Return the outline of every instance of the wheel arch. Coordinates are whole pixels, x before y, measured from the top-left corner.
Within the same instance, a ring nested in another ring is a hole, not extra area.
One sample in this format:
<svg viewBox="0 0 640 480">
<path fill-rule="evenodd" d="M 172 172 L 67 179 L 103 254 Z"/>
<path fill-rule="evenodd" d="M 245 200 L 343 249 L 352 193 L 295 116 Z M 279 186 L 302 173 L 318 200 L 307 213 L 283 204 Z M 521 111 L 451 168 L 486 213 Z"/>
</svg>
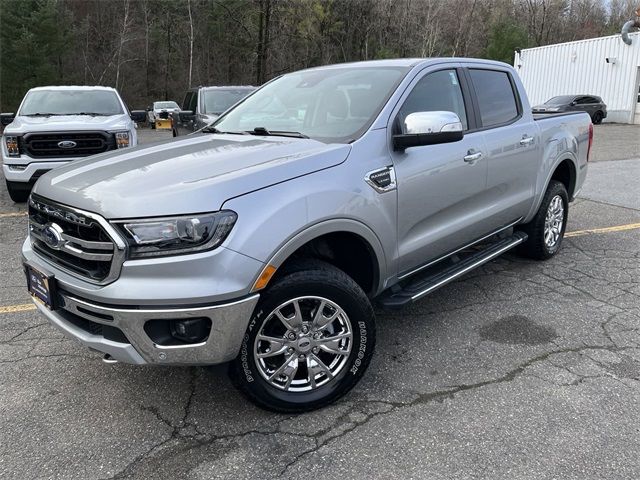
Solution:
<svg viewBox="0 0 640 480">
<path fill-rule="evenodd" d="M 372 230 L 365 225 L 357 221 L 349 219 L 332 219 L 315 224 L 296 234 L 284 243 L 271 257 L 265 264 L 276 268 L 274 279 L 285 269 L 286 265 L 298 259 L 307 258 L 317 258 L 328 262 L 344 271 L 356 281 L 370 298 L 381 292 L 387 271 L 385 254 L 381 242 Z"/>
<path fill-rule="evenodd" d="M 577 175 L 578 171 L 576 159 L 568 151 L 565 155 L 558 157 L 549 170 L 547 176 L 541 186 L 536 195 L 536 200 L 530 211 L 526 217 L 524 223 L 531 220 L 538 210 L 549 185 L 552 180 L 557 180 L 564 184 L 569 197 L 569 201 L 573 201 L 577 182 Z"/>
</svg>

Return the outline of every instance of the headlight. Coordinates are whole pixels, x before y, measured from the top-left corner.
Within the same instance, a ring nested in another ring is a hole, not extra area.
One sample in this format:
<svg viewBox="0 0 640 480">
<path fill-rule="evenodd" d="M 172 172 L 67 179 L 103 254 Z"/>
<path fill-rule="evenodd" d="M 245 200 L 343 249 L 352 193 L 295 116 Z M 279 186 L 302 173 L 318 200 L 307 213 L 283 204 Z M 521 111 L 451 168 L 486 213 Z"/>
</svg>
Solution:
<svg viewBox="0 0 640 480">
<path fill-rule="evenodd" d="M 20 153 L 19 150 L 19 141 L 17 136 L 4 136 L 5 145 L 7 150 L 8 156 L 13 157 L 18 157 Z"/>
<path fill-rule="evenodd" d="M 124 131 L 126 132 L 116 132 L 115 134 L 116 144 L 118 149 L 122 148 L 126 148 L 130 146 L 130 135 L 128 131 Z"/>
<path fill-rule="evenodd" d="M 130 249 L 130 258 L 136 258 L 153 257 L 191 253 L 215 248 L 223 242 L 235 224 L 237 217 L 236 212 L 226 210 L 210 214 L 177 217 L 147 220 L 136 220 L 128 222 L 122 222 L 120 226 L 127 238 Z"/>
</svg>

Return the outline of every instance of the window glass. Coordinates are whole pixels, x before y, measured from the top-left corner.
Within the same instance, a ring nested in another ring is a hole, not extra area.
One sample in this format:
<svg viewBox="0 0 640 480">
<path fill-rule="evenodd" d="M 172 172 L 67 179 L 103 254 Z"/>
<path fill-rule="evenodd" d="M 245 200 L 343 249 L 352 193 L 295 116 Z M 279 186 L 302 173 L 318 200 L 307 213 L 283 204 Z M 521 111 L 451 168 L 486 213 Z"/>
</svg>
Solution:
<svg viewBox="0 0 640 480">
<path fill-rule="evenodd" d="M 194 92 L 187 92 L 187 93 L 185 96 L 183 103 L 182 110 L 189 110 L 189 106 L 193 97 L 194 97 Z"/>
<path fill-rule="evenodd" d="M 246 96 L 251 93 L 252 89 L 212 89 L 203 91 L 204 99 L 204 112 L 202 113 L 219 115 Z"/>
<path fill-rule="evenodd" d="M 593 102 L 589 101 L 592 100 L 588 97 L 580 97 L 576 99 L 575 103 L 578 105 L 583 105 L 588 104 Z"/>
<path fill-rule="evenodd" d="M 223 131 L 250 131 L 258 127 L 273 131 L 298 132 L 317 140 L 329 143 L 348 143 L 361 136 L 375 119 L 408 70 L 404 67 L 376 67 L 352 66 L 348 65 L 306 70 L 284 75 L 264 86 L 228 111 L 214 124 L 217 129 Z"/>
<path fill-rule="evenodd" d="M 189 101 L 189 108 L 186 110 L 189 110 L 195 113 L 197 110 L 197 102 L 198 96 L 197 92 L 194 92 L 191 97 Z"/>
<path fill-rule="evenodd" d="M 487 70 L 471 69 L 470 73 L 474 86 L 478 101 L 482 123 L 484 127 L 489 127 L 506 123 L 515 119 L 518 115 L 518 110 L 517 103 L 508 73 L 499 71 Z"/>
<path fill-rule="evenodd" d="M 462 92 L 456 70 L 451 69 L 436 72 L 428 74 L 417 83 L 407 98 L 400 111 L 400 119 L 402 126 L 407 115 L 417 112 L 442 111 L 447 111 L 456 113 L 462 122 L 464 130 L 468 129 L 467 117 Z"/>
<path fill-rule="evenodd" d="M 575 97 L 571 96 L 555 96 L 557 97 L 553 97 L 545 102 L 545 104 L 550 105 L 566 105 L 570 103 L 574 100 Z"/>
<path fill-rule="evenodd" d="M 115 92 L 106 90 L 76 90 L 56 89 L 54 90 L 42 90 L 32 91 L 27 94 L 19 114 L 24 116 L 41 114 L 60 115 L 71 115 L 84 114 L 106 116 L 122 114 L 123 112 L 120 102 Z"/>
<path fill-rule="evenodd" d="M 179 108 L 177 104 L 175 102 L 171 101 L 167 101 L 163 102 L 155 102 L 154 104 L 154 108 L 159 109 L 175 109 Z"/>
</svg>

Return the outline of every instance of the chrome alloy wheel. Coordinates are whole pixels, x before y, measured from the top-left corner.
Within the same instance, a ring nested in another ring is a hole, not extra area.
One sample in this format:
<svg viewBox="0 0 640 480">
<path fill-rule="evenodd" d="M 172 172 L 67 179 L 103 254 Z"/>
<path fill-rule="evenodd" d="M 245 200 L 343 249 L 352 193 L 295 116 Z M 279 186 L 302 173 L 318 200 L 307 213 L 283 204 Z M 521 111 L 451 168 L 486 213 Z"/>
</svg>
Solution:
<svg viewBox="0 0 640 480">
<path fill-rule="evenodd" d="M 263 378 L 272 386 L 288 392 L 304 392 L 313 390 L 328 383 L 342 371 L 346 364 L 353 345 L 353 333 L 351 323 L 345 311 L 335 303 L 325 298 L 312 296 L 305 296 L 289 300 L 279 306 L 267 316 L 262 324 L 254 342 L 253 350 L 254 360 Z"/>
<path fill-rule="evenodd" d="M 545 218 L 544 233 L 544 240 L 547 248 L 552 249 L 558 245 L 563 227 L 565 210 L 562 198 L 560 195 L 555 195 L 549 204 Z"/>
</svg>

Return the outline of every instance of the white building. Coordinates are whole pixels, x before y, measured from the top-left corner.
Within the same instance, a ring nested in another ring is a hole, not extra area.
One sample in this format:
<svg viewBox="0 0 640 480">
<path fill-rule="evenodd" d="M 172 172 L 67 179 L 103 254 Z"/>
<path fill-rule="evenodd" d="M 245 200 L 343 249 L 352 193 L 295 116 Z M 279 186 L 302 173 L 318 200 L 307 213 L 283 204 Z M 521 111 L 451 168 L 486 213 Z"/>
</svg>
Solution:
<svg viewBox="0 0 640 480">
<path fill-rule="evenodd" d="M 626 45 L 619 34 L 611 36 L 527 49 L 516 52 L 514 66 L 519 73 L 527 92 L 532 105 L 540 104 L 556 95 L 589 94 L 600 96 L 607 105 L 608 115 L 605 121 L 612 122 L 640 124 L 640 31 L 629 35 L 632 41 L 632 45 Z"/>
</svg>

